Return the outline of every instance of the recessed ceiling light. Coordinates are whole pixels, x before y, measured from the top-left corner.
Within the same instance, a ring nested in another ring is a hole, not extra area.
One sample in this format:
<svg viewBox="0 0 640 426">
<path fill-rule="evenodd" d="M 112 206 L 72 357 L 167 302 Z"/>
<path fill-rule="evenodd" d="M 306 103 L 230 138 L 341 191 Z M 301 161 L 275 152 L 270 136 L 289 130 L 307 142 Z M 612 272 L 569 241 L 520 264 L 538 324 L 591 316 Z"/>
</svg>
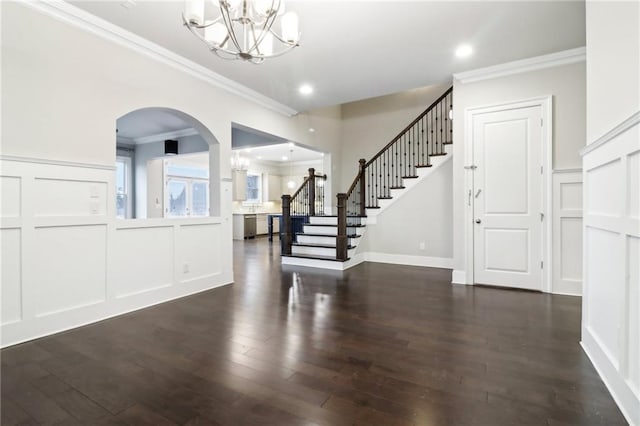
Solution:
<svg viewBox="0 0 640 426">
<path fill-rule="evenodd" d="M 467 44 L 463 44 L 459 46 L 458 46 L 455 52 L 455 55 L 460 58 L 466 57 L 471 55 L 473 52 L 473 50 L 471 46 Z"/>
<path fill-rule="evenodd" d="M 247 148 L 246 147 L 245 152 L 251 152 L 251 148 Z"/>
<path fill-rule="evenodd" d="M 296 145 L 292 142 L 289 142 L 288 145 L 289 147 L 293 147 Z"/>
<path fill-rule="evenodd" d="M 257 156 L 257 159 L 262 159 L 262 156 Z"/>
<path fill-rule="evenodd" d="M 303 84 L 299 87 L 299 92 L 304 95 L 308 95 L 312 94 L 314 90 L 312 86 L 309 84 L 305 84 L 307 83 Z"/>
<path fill-rule="evenodd" d="M 282 160 L 285 161 L 289 160 L 288 159 L 288 157 L 286 156 L 282 156 Z"/>
<path fill-rule="evenodd" d="M 309 130 L 308 128 L 309 132 L 313 133 L 314 131 L 315 133 L 315 129 L 313 128 L 309 128 Z"/>
</svg>

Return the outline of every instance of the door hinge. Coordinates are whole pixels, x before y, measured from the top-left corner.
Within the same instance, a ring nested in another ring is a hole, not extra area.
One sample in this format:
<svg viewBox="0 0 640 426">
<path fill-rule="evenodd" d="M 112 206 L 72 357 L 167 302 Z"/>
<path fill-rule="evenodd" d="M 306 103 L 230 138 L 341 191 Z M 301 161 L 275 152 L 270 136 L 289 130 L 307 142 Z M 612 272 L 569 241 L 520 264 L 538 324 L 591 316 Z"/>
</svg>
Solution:
<svg viewBox="0 0 640 426">
<path fill-rule="evenodd" d="M 540 122 L 541 128 L 543 125 L 543 120 L 541 117 Z"/>
<path fill-rule="evenodd" d="M 544 213 L 541 212 L 540 215 L 540 220 L 543 221 L 544 219 Z"/>
<path fill-rule="evenodd" d="M 543 166 L 541 166 L 540 169 L 541 174 L 545 173 L 543 171 Z"/>
<path fill-rule="evenodd" d="M 544 268 L 544 264 L 542 260 L 540 263 L 541 270 L 542 269 Z"/>
</svg>

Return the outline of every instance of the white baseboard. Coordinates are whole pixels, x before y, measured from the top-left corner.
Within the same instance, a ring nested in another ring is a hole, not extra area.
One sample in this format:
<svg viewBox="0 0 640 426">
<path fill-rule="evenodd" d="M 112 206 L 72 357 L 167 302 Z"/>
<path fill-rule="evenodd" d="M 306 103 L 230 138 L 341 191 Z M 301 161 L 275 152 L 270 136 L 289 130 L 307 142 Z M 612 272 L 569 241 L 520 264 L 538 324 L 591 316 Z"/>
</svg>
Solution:
<svg viewBox="0 0 640 426">
<path fill-rule="evenodd" d="M 398 254 L 393 254 L 373 252 L 363 253 L 365 261 L 381 263 L 387 263 L 403 265 L 429 267 L 451 269 L 454 261 L 450 258 L 445 258 L 421 256 Z"/>
<path fill-rule="evenodd" d="M 583 327 L 581 346 L 591 361 L 594 367 L 603 381 L 622 413 L 631 426 L 640 426 L 640 396 L 635 395 L 618 370 L 607 355 L 605 350 L 598 344 L 598 340 L 590 331 L 588 327 Z"/>
<path fill-rule="evenodd" d="M 464 270 L 455 270 L 455 268 L 452 272 L 452 284 L 456 284 L 467 285 L 466 278 L 466 271 Z"/>
</svg>

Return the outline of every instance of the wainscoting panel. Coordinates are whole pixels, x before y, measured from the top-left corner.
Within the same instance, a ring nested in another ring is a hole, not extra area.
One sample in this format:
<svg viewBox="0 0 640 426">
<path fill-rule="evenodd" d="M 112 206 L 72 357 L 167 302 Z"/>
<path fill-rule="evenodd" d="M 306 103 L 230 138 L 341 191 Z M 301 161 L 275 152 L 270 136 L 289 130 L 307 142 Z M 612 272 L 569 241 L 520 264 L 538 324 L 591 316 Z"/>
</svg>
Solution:
<svg viewBox="0 0 640 426">
<path fill-rule="evenodd" d="M 173 282 L 174 266 L 174 230 L 172 226 L 165 227 L 116 229 L 113 250 L 113 266 L 110 276 L 110 283 L 116 298 L 121 298 L 170 286 Z"/>
<path fill-rule="evenodd" d="M 35 287 L 34 291 L 39 295 L 36 305 L 36 316 L 41 317 L 60 312 L 105 301 L 106 295 L 106 225 L 97 226 L 69 226 L 45 228 L 36 228 L 35 235 L 37 243 L 33 254 L 37 270 L 32 272 L 32 283 Z"/>
<path fill-rule="evenodd" d="M 553 251 L 552 292 L 559 294 L 582 295 L 582 258 L 583 234 L 582 204 L 583 200 L 582 193 L 582 172 L 579 168 L 574 170 L 558 170 L 553 173 L 553 230 L 552 237 Z"/>
<path fill-rule="evenodd" d="M 585 210 L 584 219 L 585 238 L 583 263 L 584 267 L 583 328 L 582 345 L 630 424 L 640 426 L 640 351 L 638 346 L 640 339 L 640 271 L 640 205 L 640 111 L 613 129 L 600 139 L 587 146 L 583 152 Z"/>
<path fill-rule="evenodd" d="M 51 217 L 99 215 L 104 216 L 107 211 L 107 182 L 103 182 L 36 178 L 35 181 L 35 207 L 34 216 L 39 217 Z"/>
<path fill-rule="evenodd" d="M 122 220 L 115 219 L 115 167 L 15 157 L 0 156 L 0 184 L 2 207 L 0 211 L 1 286 L 0 345 L 4 347 L 97 321 L 148 306 L 231 283 L 233 279 L 230 211 L 231 199 L 230 187 L 225 187 L 222 211 L 229 212 L 223 217 Z M 187 274 L 181 270 L 187 262 Z"/>
<path fill-rule="evenodd" d="M 221 273 L 221 265 L 220 246 L 211 244 L 211 241 L 220 241 L 220 230 L 221 226 L 217 224 L 202 224 L 200 225 L 184 225 L 179 227 L 178 250 L 178 281 L 183 283 L 206 277 L 217 275 Z"/>
<path fill-rule="evenodd" d="M 628 192 L 627 197 L 627 215 L 633 219 L 640 220 L 640 152 L 636 152 L 628 156 L 627 165 L 627 188 Z"/>
<path fill-rule="evenodd" d="M 22 287 L 21 270 L 22 266 L 21 257 L 21 229 L 2 229 L 0 232 L 0 264 L 3 266 L 0 268 L 1 290 L 1 321 L 2 325 L 20 321 L 22 318 Z"/>
<path fill-rule="evenodd" d="M 611 231 L 593 228 L 587 228 L 586 240 L 586 258 L 599 259 L 599 262 L 587 262 L 586 267 L 586 273 L 593 281 L 605 283 L 607 285 L 593 286 L 589 289 L 588 306 L 589 318 L 598 318 L 597 322 L 591 320 L 588 324 L 589 329 L 598 340 L 612 363 L 617 366 L 620 358 L 620 340 L 619 330 L 623 305 L 624 285 L 624 259 L 622 251 L 617 243 L 619 239 L 619 234 Z"/>
<path fill-rule="evenodd" d="M 628 367 L 628 377 L 629 385 L 638 397 L 640 397 L 640 284 L 640 248 L 640 238 L 630 236 L 627 240 L 627 251 L 628 255 L 627 264 L 628 269 L 627 278 L 627 285 L 628 303 L 627 310 L 629 317 L 629 326 L 627 340 L 629 342 L 627 359 L 629 360 Z"/>
<path fill-rule="evenodd" d="M 9 218 L 20 217 L 21 213 L 21 178 L 17 176 L 0 176 L 0 218 Z"/>
</svg>

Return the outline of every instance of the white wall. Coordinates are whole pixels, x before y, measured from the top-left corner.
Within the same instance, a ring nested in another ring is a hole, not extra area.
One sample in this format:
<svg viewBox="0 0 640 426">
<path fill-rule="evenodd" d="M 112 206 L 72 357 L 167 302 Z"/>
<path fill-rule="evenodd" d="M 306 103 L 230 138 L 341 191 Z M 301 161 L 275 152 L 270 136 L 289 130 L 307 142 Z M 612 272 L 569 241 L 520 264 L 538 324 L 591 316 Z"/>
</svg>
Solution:
<svg viewBox="0 0 640 426">
<path fill-rule="evenodd" d="M 353 181 L 358 171 L 358 161 L 362 158 L 369 160 L 397 135 L 451 86 L 450 82 L 434 85 L 389 95 L 363 100 L 342 105 L 342 125 L 341 138 L 343 142 L 340 154 L 341 176 L 340 192 L 346 191 Z"/>
<path fill-rule="evenodd" d="M 629 117 L 640 109 L 640 44 L 639 5 L 638 1 L 587 1 L 587 80 L 589 101 L 587 105 L 587 143 L 591 143 L 625 119 Z"/>
<path fill-rule="evenodd" d="M 454 108 L 454 125 L 453 204 L 453 228 L 454 268 L 463 277 L 466 262 L 465 247 L 465 218 L 466 213 L 464 161 L 465 157 L 465 109 L 475 107 L 509 102 L 547 95 L 553 95 L 553 132 L 552 136 L 553 154 L 553 166 L 555 170 L 574 169 L 582 167 L 579 152 L 585 143 L 585 83 L 586 79 L 584 62 L 571 64 L 468 83 L 454 80 L 453 102 Z M 579 241 L 574 241 L 572 250 L 580 251 Z"/>
<path fill-rule="evenodd" d="M 358 247 L 357 253 L 366 253 L 365 259 L 373 261 L 408 264 L 420 266 L 451 267 L 453 250 L 452 243 L 452 214 L 453 202 L 452 181 L 453 163 L 450 159 L 414 186 L 405 190 L 404 194 L 375 217 L 375 224 L 368 224 L 363 242 Z"/>
<path fill-rule="evenodd" d="M 587 99 L 588 145 L 583 156 L 584 202 L 584 236 L 583 269 L 584 281 L 582 334 L 582 345 L 625 416 L 631 425 L 640 425 L 640 151 L 640 2 L 596 2 L 588 1 L 586 5 L 587 29 Z"/>
<path fill-rule="evenodd" d="M 230 93 L 164 62 L 33 9 L 50 7 L 42 3 L 0 2 L 2 41 L 2 220 L 0 237 L 2 246 L 2 346 L 11 344 L 159 302 L 232 282 L 230 157 L 232 121 L 328 152 L 338 153 L 339 108 L 329 108 L 291 118 Z M 212 181 L 212 205 L 216 205 L 216 217 L 184 220 L 157 219 L 116 222 L 114 208 L 115 121 L 124 114 L 145 107 L 165 107 L 181 111 L 195 118 L 214 135 L 219 145 L 211 145 L 212 167 L 223 181 Z M 313 134 L 307 131 L 310 121 L 316 130 Z"/>
</svg>

